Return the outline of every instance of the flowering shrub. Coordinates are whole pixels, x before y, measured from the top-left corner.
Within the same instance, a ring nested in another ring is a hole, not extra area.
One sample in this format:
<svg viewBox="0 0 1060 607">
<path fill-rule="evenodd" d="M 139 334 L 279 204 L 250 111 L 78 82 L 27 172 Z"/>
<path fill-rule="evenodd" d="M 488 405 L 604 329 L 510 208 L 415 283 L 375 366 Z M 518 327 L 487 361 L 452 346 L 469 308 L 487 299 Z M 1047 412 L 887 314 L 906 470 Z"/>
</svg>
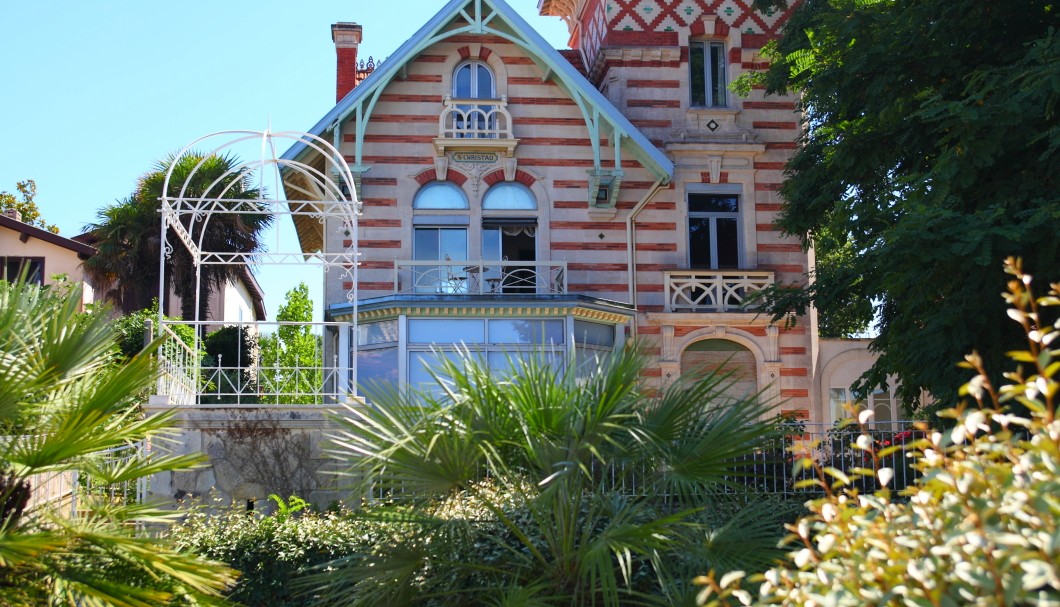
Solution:
<svg viewBox="0 0 1060 607">
<path fill-rule="evenodd" d="M 319 565 L 339 558 L 368 553 L 378 543 L 384 541 L 385 527 L 349 517 L 349 513 L 334 512 L 316 513 L 305 510 L 297 511 L 283 503 L 278 512 L 270 515 L 234 509 L 212 514 L 203 509 L 193 509 L 184 522 L 171 530 L 170 537 L 178 549 L 193 551 L 227 563 L 242 573 L 227 598 L 252 606 L 289 607 L 305 605 L 310 588 L 301 583 L 305 575 Z"/>
<path fill-rule="evenodd" d="M 1023 326 L 1029 349 L 1009 355 L 1022 366 L 1004 376 L 1010 383 L 995 389 L 976 353 L 968 356 L 964 365 L 978 373 L 961 391 L 980 406 L 960 406 L 940 413 L 956 422 L 951 431 L 929 431 L 914 443 L 915 466 L 922 476 L 897 499 L 889 486 L 895 470 L 883 464 L 895 452 L 895 445 L 878 448 L 869 434 L 859 435 L 857 445 L 868 454 L 873 466 L 848 472 L 803 461 L 801 465 L 814 467 L 826 496 L 808 503 L 811 514 L 789 527 L 791 552 L 785 562 L 750 580 L 760 585 L 757 597 L 743 586 L 743 572 L 697 578 L 704 587 L 698 602 L 713 606 L 742 604 L 817 605 L 1060 605 L 1060 430 L 1060 420 L 1056 419 L 1060 350 L 1050 349 L 1060 334 L 1060 321 L 1049 323 L 1043 316 L 1049 306 L 1060 305 L 1060 285 L 1053 284 L 1048 296 L 1035 300 L 1017 260 L 1009 260 L 1005 267 L 1016 278 L 1009 283 L 1009 315 Z M 865 495 L 852 486 L 852 476 L 874 475 L 884 488 Z"/>
</svg>

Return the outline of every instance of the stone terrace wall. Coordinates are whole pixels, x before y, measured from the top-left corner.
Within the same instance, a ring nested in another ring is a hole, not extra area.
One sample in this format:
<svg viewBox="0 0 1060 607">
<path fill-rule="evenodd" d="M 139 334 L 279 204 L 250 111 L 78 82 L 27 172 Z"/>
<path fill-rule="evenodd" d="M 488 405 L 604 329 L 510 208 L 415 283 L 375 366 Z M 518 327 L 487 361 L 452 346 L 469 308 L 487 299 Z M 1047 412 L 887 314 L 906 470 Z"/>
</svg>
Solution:
<svg viewBox="0 0 1060 607">
<path fill-rule="evenodd" d="M 352 496 L 335 473 L 340 464 L 326 454 L 328 435 L 334 425 L 328 417 L 336 406 L 203 406 L 181 407 L 176 417 L 173 441 L 152 444 L 152 450 L 173 450 L 179 454 L 202 453 L 208 457 L 208 465 L 193 471 L 158 474 L 151 481 L 147 499 L 175 505 L 182 500 L 196 498 L 212 502 L 219 506 L 232 505 L 243 506 L 253 499 L 255 509 L 271 509 L 273 505 L 268 496 L 275 493 L 286 500 L 294 494 L 322 508 Z M 170 408 L 152 405 L 147 414 L 157 414 Z"/>
</svg>

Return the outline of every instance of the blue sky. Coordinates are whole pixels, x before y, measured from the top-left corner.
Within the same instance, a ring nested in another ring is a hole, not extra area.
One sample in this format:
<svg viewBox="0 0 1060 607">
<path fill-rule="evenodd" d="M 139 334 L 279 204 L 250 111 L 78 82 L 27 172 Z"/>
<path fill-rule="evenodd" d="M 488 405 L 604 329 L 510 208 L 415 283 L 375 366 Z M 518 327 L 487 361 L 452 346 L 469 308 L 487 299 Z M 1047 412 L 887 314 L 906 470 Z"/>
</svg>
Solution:
<svg viewBox="0 0 1060 607">
<path fill-rule="evenodd" d="M 139 176 L 152 167 L 157 160 L 204 135 L 220 130 L 307 130 L 334 105 L 335 62 L 329 24 L 341 21 L 359 22 L 365 30 L 359 56 L 386 57 L 446 3 L 442 0 L 311 0 L 304 2 L 229 0 L 170 2 L 115 0 L 92 2 L 68 0 L 60 2 L 14 2 L 5 7 L 0 33 L 0 80 L 7 90 L 0 98 L 0 190 L 15 192 L 16 181 L 35 179 L 38 189 L 37 201 L 45 220 L 58 225 L 63 236 L 74 236 L 95 218 L 98 209 L 130 194 Z M 567 28 L 558 18 L 536 16 L 537 0 L 508 0 L 554 47 L 566 48 Z M 262 275 L 271 320 L 285 290 L 294 285 L 279 278 L 290 271 Z"/>
</svg>

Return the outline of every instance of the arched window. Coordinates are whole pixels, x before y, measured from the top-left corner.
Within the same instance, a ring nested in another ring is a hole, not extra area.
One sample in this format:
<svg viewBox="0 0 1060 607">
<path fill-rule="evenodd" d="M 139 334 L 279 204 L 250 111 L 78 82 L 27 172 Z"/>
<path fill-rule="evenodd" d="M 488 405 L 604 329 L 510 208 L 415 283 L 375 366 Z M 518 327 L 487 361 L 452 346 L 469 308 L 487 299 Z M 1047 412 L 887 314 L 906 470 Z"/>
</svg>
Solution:
<svg viewBox="0 0 1060 607">
<path fill-rule="evenodd" d="M 483 198 L 482 206 L 483 210 L 537 210 L 536 200 L 529 188 L 519 183 L 511 182 L 502 182 L 491 187 Z"/>
<path fill-rule="evenodd" d="M 457 210 L 469 208 L 468 198 L 461 188 L 450 182 L 432 182 L 422 187 L 416 194 L 413 201 L 413 208 L 419 210 Z"/>
<path fill-rule="evenodd" d="M 413 259 L 420 262 L 427 261 L 443 262 L 438 265 L 419 265 L 412 271 L 416 292 L 439 293 L 455 293 L 466 292 L 467 278 L 462 272 L 468 258 L 468 214 L 436 213 L 418 213 L 413 219 Z M 468 198 L 462 189 L 454 183 L 437 181 L 426 184 L 418 191 L 413 200 L 413 208 L 417 211 L 448 211 L 469 209 Z"/>
<path fill-rule="evenodd" d="M 495 98 L 495 83 L 493 73 L 486 64 L 480 61 L 467 61 L 458 65 L 454 73 L 453 84 L 453 97 L 459 99 L 490 99 Z"/>
</svg>

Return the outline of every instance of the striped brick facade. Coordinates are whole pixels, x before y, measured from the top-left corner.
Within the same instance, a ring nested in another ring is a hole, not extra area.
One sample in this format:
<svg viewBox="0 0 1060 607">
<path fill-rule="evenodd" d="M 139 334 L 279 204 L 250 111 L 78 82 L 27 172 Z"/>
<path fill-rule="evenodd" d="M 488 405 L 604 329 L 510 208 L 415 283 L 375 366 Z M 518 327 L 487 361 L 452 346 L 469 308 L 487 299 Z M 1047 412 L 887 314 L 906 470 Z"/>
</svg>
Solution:
<svg viewBox="0 0 1060 607">
<path fill-rule="evenodd" d="M 362 300 L 394 294 L 395 261 L 413 259 L 413 199 L 419 189 L 441 177 L 462 189 L 469 199 L 468 260 L 479 259 L 482 196 L 495 184 L 511 180 L 526 185 L 537 200 L 537 261 L 566 262 L 568 292 L 636 305 L 636 316 L 627 329 L 653 358 L 648 375 L 664 383 L 682 371 L 682 357 L 695 344 L 712 338 L 736 344 L 754 358 L 756 386 L 782 401 L 781 409 L 818 419 L 823 416 L 814 382 L 815 332 L 808 319 L 801 318 L 792 326 L 771 326 L 766 317 L 749 312 L 667 312 L 666 271 L 689 271 L 689 192 L 733 191 L 740 196 L 741 271 L 772 272 L 777 282 L 801 283 L 809 270 L 808 258 L 797 239 L 782 236 L 772 225 L 781 205 L 778 190 L 799 130 L 794 98 L 768 98 L 758 89 L 745 99 L 730 95 L 726 108 L 690 108 L 689 40 L 721 41 L 725 44 L 729 80 L 764 63 L 758 51 L 782 22 L 781 15 L 752 15 L 743 0 L 687 0 L 679 6 L 660 1 L 653 15 L 646 0 L 588 0 L 584 2 L 544 2 L 541 11 L 564 17 L 571 26 L 571 43 L 590 81 L 645 137 L 675 163 L 672 179 L 663 184 L 631 154 L 622 150 L 621 185 L 613 209 L 590 205 L 589 185 L 594 156 L 584 115 L 565 89 L 541 69 L 529 50 L 497 36 L 464 34 L 439 41 L 404 64 L 402 76 L 387 84 L 364 128 L 361 164 L 370 166 L 361 179 L 359 195 L 364 204 L 358 237 L 360 261 L 357 297 Z M 516 146 L 510 160 L 498 153 L 495 163 L 459 162 L 449 151 L 442 166 L 434 143 L 439 134 L 439 116 L 445 96 L 452 93 L 453 70 L 468 57 L 482 59 L 496 75 L 496 97 L 506 99 Z M 356 119 L 342 123 L 341 151 L 351 165 L 355 162 Z M 325 296 L 329 302 L 345 302 L 353 283 L 337 278 L 327 278 Z M 615 169 L 613 139 L 600 137 L 601 169 Z M 338 230 L 327 231 L 328 248 L 348 246 L 350 237 Z M 564 7 L 579 7 L 579 14 L 563 14 Z M 629 272 L 630 251 L 636 263 L 632 277 Z M 709 361 L 709 355 L 686 358 Z"/>
</svg>

